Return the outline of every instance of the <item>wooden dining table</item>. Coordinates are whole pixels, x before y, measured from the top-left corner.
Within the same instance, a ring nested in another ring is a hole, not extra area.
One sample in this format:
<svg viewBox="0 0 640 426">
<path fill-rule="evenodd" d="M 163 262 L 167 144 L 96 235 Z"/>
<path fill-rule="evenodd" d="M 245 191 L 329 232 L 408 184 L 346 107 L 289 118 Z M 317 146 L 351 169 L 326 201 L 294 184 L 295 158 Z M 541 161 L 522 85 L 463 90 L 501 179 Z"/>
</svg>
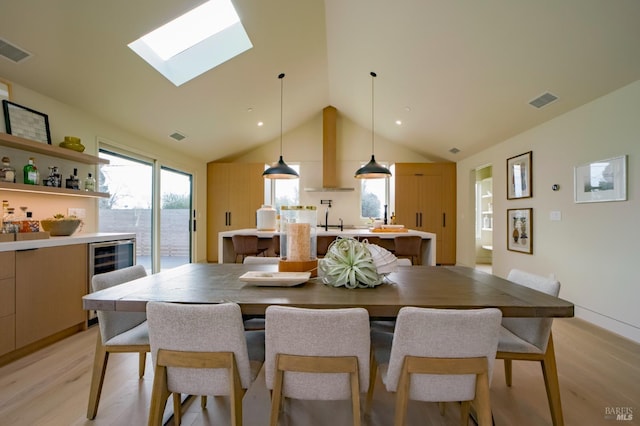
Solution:
<svg viewBox="0 0 640 426">
<path fill-rule="evenodd" d="M 277 265 L 197 263 L 191 263 L 83 296 L 83 308 L 89 310 L 124 311 L 145 311 L 147 301 L 160 301 L 182 303 L 213 303 L 234 302 L 240 305 L 243 315 L 249 318 L 263 316 L 267 307 L 271 305 L 280 305 L 313 308 L 331 308 L 364 307 L 372 318 L 388 319 L 395 318 L 400 308 L 407 306 L 435 308 L 466 309 L 493 307 L 500 309 L 504 317 L 572 317 L 574 313 L 574 303 L 521 286 L 502 278 L 467 267 L 455 266 L 402 266 L 386 277 L 384 284 L 371 288 L 350 289 L 323 284 L 319 277 L 294 286 L 260 286 L 242 281 L 240 277 L 248 271 L 277 271 Z"/>
</svg>

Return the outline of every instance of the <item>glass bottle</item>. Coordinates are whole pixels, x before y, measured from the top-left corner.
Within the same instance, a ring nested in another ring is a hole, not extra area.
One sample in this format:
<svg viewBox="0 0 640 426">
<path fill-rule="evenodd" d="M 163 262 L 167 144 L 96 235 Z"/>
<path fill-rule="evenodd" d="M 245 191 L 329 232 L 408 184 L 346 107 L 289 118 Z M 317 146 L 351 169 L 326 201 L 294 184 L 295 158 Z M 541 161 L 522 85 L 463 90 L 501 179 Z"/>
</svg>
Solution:
<svg viewBox="0 0 640 426">
<path fill-rule="evenodd" d="M 84 181 L 84 190 L 87 191 L 95 191 L 96 182 L 95 178 L 93 178 L 91 172 L 90 174 L 89 172 L 87 177 Z"/>
<path fill-rule="evenodd" d="M 2 157 L 2 165 L 0 168 L 0 181 L 5 182 L 9 182 L 16 183 L 15 174 L 15 168 L 11 166 L 9 157 Z"/>
<path fill-rule="evenodd" d="M 66 188 L 79 190 L 80 189 L 79 184 L 79 180 L 77 174 L 77 168 L 74 168 L 74 173 L 67 179 L 66 180 Z"/>
<path fill-rule="evenodd" d="M 35 165 L 35 161 L 33 157 L 30 157 L 27 165 L 25 165 L 23 169 L 24 173 L 24 184 L 39 185 L 39 173 L 37 168 Z"/>
</svg>

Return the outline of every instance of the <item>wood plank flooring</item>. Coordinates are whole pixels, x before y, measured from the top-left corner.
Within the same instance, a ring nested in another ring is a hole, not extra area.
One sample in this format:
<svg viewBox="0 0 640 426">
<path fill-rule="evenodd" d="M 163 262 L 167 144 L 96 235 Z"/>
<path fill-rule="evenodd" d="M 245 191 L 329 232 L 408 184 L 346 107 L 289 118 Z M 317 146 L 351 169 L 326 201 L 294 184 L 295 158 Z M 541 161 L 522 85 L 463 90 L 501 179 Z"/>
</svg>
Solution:
<svg viewBox="0 0 640 426">
<path fill-rule="evenodd" d="M 146 425 L 154 369 L 149 358 L 146 375 L 142 381 L 137 379 L 137 356 L 130 354 L 112 354 L 110 360 L 98 414 L 94 422 L 85 418 L 96 331 L 94 327 L 8 365 L 0 368 L 0 425 L 24 426 L 43 425 Z M 565 422 L 569 426 L 600 425 L 640 425 L 640 345 L 634 343 L 578 319 L 555 319 L 553 328 Z M 512 388 L 505 387 L 502 361 L 497 361 L 491 386 L 491 400 L 496 425 L 538 426 L 551 424 L 543 380 L 539 364 L 530 362 L 514 362 L 514 383 Z M 347 402 L 318 402 L 288 401 L 282 425 L 350 425 L 350 409 Z M 202 411 L 199 401 L 189 405 L 183 417 L 183 425 L 229 425 L 229 415 L 226 398 L 209 398 L 207 409 Z M 410 402 L 407 425 L 459 425 L 459 408 L 453 404 L 447 404 L 445 416 L 441 417 L 435 404 Z M 244 398 L 244 425 L 268 425 L 269 398 L 262 373 Z M 364 424 L 372 426 L 392 425 L 395 401 L 378 380 L 371 416 L 365 419 Z M 633 420 L 625 421 L 608 418 L 607 407 L 632 409 Z"/>
</svg>

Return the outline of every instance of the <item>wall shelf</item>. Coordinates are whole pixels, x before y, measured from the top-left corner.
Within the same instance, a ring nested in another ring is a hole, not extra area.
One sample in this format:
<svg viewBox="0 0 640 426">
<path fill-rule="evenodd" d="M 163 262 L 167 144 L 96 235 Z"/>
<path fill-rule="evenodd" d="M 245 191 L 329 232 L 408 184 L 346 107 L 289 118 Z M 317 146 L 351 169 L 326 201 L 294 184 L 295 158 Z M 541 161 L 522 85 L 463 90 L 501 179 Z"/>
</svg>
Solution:
<svg viewBox="0 0 640 426">
<path fill-rule="evenodd" d="M 109 164 L 109 160 L 103 159 L 95 156 L 56 146 L 34 141 L 5 133 L 0 133 L 0 146 L 4 146 L 30 152 L 78 162 L 85 164 Z"/>
<path fill-rule="evenodd" d="M 92 198 L 107 198 L 111 195 L 108 193 L 77 190 L 65 188 L 52 187 L 37 185 L 30 185 L 18 183 L 0 182 L 0 190 L 35 193 L 42 194 L 47 194 L 79 197 Z"/>
</svg>

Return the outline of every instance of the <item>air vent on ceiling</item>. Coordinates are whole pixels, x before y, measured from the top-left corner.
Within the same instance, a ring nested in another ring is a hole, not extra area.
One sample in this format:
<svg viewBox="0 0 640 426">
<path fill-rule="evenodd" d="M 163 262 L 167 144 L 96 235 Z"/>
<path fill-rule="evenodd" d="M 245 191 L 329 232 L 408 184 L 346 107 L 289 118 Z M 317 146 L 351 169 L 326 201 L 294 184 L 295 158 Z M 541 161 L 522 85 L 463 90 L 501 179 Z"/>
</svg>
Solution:
<svg viewBox="0 0 640 426">
<path fill-rule="evenodd" d="M 549 92 L 545 92 L 545 93 L 534 99 L 529 102 L 530 105 L 537 108 L 541 108 L 557 100 L 559 98 L 558 97 Z"/>
<path fill-rule="evenodd" d="M 4 39 L 0 38 L 0 55 L 13 62 L 18 63 L 31 57 L 31 53 L 28 52 L 20 48 L 15 45 L 10 43 Z"/>
<path fill-rule="evenodd" d="M 175 132 L 169 135 L 169 137 L 179 142 L 180 141 L 184 140 L 186 137 L 187 136 L 178 131 L 175 131 Z"/>
<path fill-rule="evenodd" d="M 456 154 L 461 151 L 458 148 L 454 147 L 450 149 L 449 152 L 453 154 Z"/>
</svg>

